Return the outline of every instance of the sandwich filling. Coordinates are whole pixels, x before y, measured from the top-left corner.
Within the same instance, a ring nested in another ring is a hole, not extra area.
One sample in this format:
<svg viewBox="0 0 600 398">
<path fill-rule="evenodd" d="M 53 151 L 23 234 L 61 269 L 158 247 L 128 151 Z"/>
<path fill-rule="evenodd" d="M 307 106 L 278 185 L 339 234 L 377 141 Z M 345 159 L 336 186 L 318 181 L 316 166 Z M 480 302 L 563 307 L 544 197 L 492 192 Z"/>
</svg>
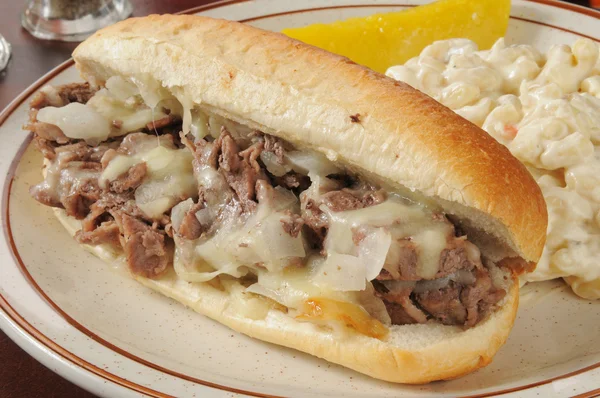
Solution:
<svg viewBox="0 0 600 398">
<path fill-rule="evenodd" d="M 44 88 L 32 99 L 30 121 L 26 128 L 34 133 L 34 142 L 47 161 L 44 181 L 30 189 L 33 197 L 43 204 L 64 209 L 67 215 L 82 222 L 75 238 L 84 245 L 110 245 L 123 253 L 131 273 L 148 278 L 159 278 L 171 271 L 189 283 L 208 283 L 225 291 L 233 286 L 244 295 L 263 299 L 271 309 L 278 309 L 299 320 L 330 327 L 342 326 L 377 338 L 385 338 L 386 326 L 432 322 L 471 327 L 485 319 L 507 292 L 494 283 L 495 265 L 483 258 L 478 248 L 433 204 L 419 202 L 377 184 L 329 160 L 320 153 L 301 148 L 199 108 L 190 109 L 174 94 L 142 82 L 113 77 L 98 92 L 86 83 Z"/>
</svg>

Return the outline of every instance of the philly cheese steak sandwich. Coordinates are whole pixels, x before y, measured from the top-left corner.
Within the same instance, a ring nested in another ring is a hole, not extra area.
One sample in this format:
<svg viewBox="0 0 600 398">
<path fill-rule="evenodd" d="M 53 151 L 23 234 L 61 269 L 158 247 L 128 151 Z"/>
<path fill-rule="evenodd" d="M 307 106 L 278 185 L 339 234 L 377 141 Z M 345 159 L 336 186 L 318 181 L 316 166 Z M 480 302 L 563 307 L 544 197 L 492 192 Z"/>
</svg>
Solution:
<svg viewBox="0 0 600 398">
<path fill-rule="evenodd" d="M 32 99 L 28 128 L 44 158 L 44 181 L 30 189 L 35 200 L 54 208 L 58 218 L 80 244 L 104 260 L 126 263 L 132 278 L 243 334 L 303 351 L 383 380 L 404 383 L 419 383 L 458 377 L 488 364 L 510 332 L 518 304 L 517 274 L 534 268 L 546 239 L 546 207 L 539 189 L 527 171 L 506 149 L 480 129 L 415 89 L 337 56 L 283 36 L 238 23 L 195 16 L 153 16 L 130 19 L 100 31 L 80 45 L 72 55 L 85 82 L 44 88 Z"/>
</svg>

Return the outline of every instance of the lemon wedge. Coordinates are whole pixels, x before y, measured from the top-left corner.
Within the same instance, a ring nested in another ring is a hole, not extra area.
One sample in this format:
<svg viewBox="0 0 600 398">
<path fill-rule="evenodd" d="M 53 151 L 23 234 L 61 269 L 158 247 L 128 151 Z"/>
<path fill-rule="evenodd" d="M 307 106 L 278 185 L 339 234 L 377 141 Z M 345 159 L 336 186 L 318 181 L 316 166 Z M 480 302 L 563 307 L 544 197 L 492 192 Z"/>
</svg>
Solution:
<svg viewBox="0 0 600 398">
<path fill-rule="evenodd" d="M 441 0 L 433 3 L 397 12 L 375 14 L 367 17 L 353 18 L 328 24 L 315 24 L 299 28 L 284 29 L 283 33 L 304 42 L 347 57 L 358 63 L 383 73 L 389 66 L 401 64 L 418 55 L 428 45 L 435 41 L 452 38 L 467 38 L 476 42 L 481 50 L 490 48 L 496 40 L 504 35 L 507 28 L 510 10 L 510 0 Z"/>
</svg>

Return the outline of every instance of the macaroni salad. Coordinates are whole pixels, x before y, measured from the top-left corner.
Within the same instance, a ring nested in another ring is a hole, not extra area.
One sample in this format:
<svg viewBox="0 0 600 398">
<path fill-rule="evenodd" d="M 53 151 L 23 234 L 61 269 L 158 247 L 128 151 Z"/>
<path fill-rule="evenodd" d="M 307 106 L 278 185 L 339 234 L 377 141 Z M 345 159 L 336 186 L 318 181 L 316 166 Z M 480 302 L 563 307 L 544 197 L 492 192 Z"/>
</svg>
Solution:
<svg viewBox="0 0 600 398">
<path fill-rule="evenodd" d="M 599 45 L 588 39 L 579 39 L 571 46 L 555 45 L 545 55 L 529 45 L 506 45 L 504 39 L 499 39 L 490 50 L 479 51 L 475 43 L 467 39 L 452 39 L 435 42 L 405 64 L 389 68 L 385 74 L 397 80 L 401 80 L 422 91 L 482 128 L 506 147 L 527 166 L 541 188 L 547 203 L 549 219 L 547 243 L 536 270 L 524 277 L 524 281 L 538 281 L 563 277 L 577 295 L 589 299 L 600 299 L 600 66 Z"/>
</svg>

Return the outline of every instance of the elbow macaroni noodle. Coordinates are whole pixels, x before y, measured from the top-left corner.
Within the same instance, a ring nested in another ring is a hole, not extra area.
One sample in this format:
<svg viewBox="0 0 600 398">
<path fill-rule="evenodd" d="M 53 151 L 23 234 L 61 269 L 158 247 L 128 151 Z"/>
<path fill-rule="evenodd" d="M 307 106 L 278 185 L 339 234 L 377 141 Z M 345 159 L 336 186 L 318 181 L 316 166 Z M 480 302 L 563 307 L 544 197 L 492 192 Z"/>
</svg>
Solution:
<svg viewBox="0 0 600 398">
<path fill-rule="evenodd" d="M 452 39 L 433 43 L 405 64 L 389 68 L 386 74 L 397 80 L 401 80 L 422 91 L 482 128 L 506 147 L 527 166 L 541 188 L 547 203 L 549 219 L 547 243 L 537 268 L 533 273 L 524 276 L 525 281 L 538 281 L 562 277 L 579 296 L 590 299 L 600 299 L 600 65 L 599 44 L 587 39 L 579 39 L 571 47 L 564 45 L 553 46 L 545 55 L 528 45 L 506 45 L 504 39 L 499 39 L 490 50 L 478 51 L 476 44 L 468 39 Z"/>
</svg>

